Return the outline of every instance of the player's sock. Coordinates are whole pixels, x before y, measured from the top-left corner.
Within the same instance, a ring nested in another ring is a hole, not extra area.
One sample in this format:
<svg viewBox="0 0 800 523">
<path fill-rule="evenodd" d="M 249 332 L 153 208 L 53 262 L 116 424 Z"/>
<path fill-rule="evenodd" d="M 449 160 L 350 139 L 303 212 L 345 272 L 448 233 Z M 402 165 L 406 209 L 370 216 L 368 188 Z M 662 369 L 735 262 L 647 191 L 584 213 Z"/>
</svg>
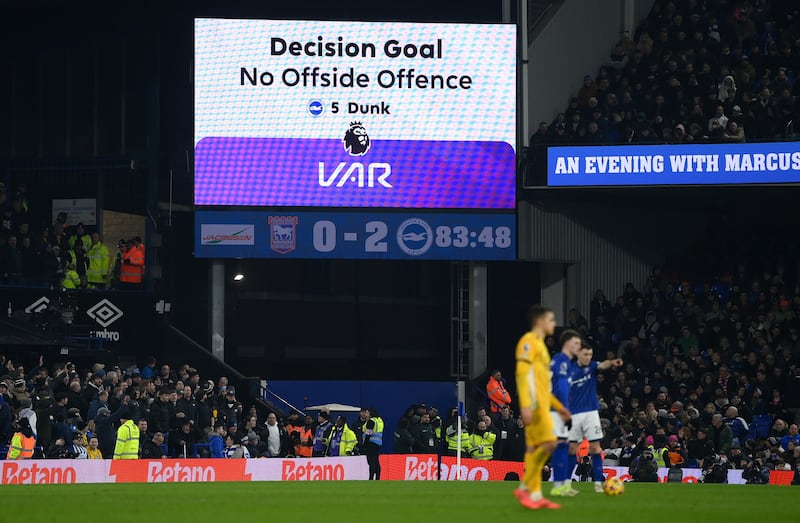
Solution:
<svg viewBox="0 0 800 523">
<path fill-rule="evenodd" d="M 534 452 L 526 452 L 524 460 L 525 465 L 525 469 L 520 488 L 524 490 L 530 490 L 531 480 L 535 473 Z"/>
<path fill-rule="evenodd" d="M 565 483 L 568 489 L 571 489 L 572 479 L 575 465 L 576 461 L 576 454 L 569 454 L 566 464 L 565 473 Z"/>
<path fill-rule="evenodd" d="M 553 453 L 551 460 L 553 468 L 553 478 L 557 486 L 563 486 L 565 481 L 567 478 L 567 472 L 569 456 L 569 447 L 567 442 L 560 442 Z"/>
<path fill-rule="evenodd" d="M 533 501 L 540 501 L 543 497 L 543 496 L 540 490 L 536 492 L 531 492 L 530 495 L 530 499 Z"/>
<path fill-rule="evenodd" d="M 604 481 L 603 465 L 602 460 L 602 454 L 592 454 L 591 459 L 592 463 L 594 480 L 597 482 L 601 482 Z"/>
<path fill-rule="evenodd" d="M 521 480 L 518 488 L 522 490 L 526 490 L 528 489 L 527 485 L 524 480 Z"/>
<path fill-rule="evenodd" d="M 559 489 L 563 487 L 565 483 L 562 481 L 553 481 L 553 489 L 554 491 Z"/>
<path fill-rule="evenodd" d="M 535 493 L 541 496 L 542 480 L 542 470 L 550 456 L 550 452 L 543 447 L 539 447 L 532 453 L 530 461 L 531 472 L 530 477 L 526 468 L 526 476 L 529 480 L 528 485 L 532 500 L 537 501 L 534 497 Z M 526 458 L 526 467 L 530 464 Z"/>
</svg>

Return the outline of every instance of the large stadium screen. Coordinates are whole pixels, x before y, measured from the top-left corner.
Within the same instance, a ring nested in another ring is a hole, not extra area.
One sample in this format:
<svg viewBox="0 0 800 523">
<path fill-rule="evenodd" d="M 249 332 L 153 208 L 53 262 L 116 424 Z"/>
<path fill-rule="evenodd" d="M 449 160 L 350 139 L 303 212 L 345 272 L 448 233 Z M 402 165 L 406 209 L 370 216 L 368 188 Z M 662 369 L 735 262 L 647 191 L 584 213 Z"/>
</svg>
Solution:
<svg viewBox="0 0 800 523">
<path fill-rule="evenodd" d="M 248 256 L 366 257 L 411 257 L 513 259 L 516 255 L 514 243 L 498 249 L 494 231 L 499 227 L 504 232 L 515 209 L 516 63 L 516 29 L 514 25 L 199 19 L 195 21 L 194 201 L 206 211 L 202 218 L 224 223 L 238 220 L 209 207 L 248 207 L 337 209 L 369 213 L 373 220 L 352 219 L 338 228 L 337 245 L 345 245 L 345 230 L 363 249 L 323 253 L 309 244 L 280 255 L 269 244 L 311 239 L 314 225 L 293 212 L 265 213 L 255 228 L 281 238 L 259 238 L 257 233 Z M 366 222 L 400 225 L 414 219 L 407 231 L 387 230 L 386 237 L 406 237 L 405 243 L 391 240 L 386 251 L 368 251 Z M 441 237 L 436 243 L 437 225 L 409 210 L 443 210 L 460 212 L 437 227 Z M 221 256 L 220 245 L 203 242 L 198 218 L 196 247 L 198 256 Z M 459 230 L 458 249 L 445 239 L 444 226 Z M 280 221 L 277 228 L 265 227 L 269 220 Z M 358 231 L 347 228 L 357 223 Z"/>
<path fill-rule="evenodd" d="M 800 142 L 779 142 L 777 143 L 598 146 L 552 147 L 548 149 L 548 187 L 644 186 L 743 185 L 800 184 Z"/>
</svg>

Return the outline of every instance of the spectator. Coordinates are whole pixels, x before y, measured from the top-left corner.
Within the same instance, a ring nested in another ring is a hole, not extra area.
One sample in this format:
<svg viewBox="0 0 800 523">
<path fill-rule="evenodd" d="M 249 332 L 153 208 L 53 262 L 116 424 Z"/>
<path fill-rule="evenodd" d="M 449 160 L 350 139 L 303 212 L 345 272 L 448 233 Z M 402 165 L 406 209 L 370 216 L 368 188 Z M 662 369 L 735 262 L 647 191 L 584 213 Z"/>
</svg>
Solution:
<svg viewBox="0 0 800 523">
<path fill-rule="evenodd" d="M 148 422 L 150 430 L 154 432 L 168 433 L 170 429 L 170 418 L 169 397 L 171 393 L 170 389 L 164 387 L 159 390 L 158 398 L 151 407 Z"/>
<path fill-rule="evenodd" d="M 23 283 L 23 276 L 24 270 L 22 253 L 18 246 L 17 236 L 12 235 L 7 239 L 5 248 L 0 259 L 0 265 L 3 269 L 3 278 L 6 283 L 12 285 L 19 285 Z"/>
<path fill-rule="evenodd" d="M 180 429 L 174 430 L 169 434 L 169 456 L 185 458 L 190 456 L 193 451 L 193 447 L 197 442 L 198 438 L 189 419 L 183 419 Z"/>
<path fill-rule="evenodd" d="M 185 385 L 182 390 L 182 395 L 178 400 L 176 404 L 176 417 L 183 421 L 188 421 L 193 426 L 195 426 L 198 415 L 198 405 L 191 386 Z"/>
<path fill-rule="evenodd" d="M 796 449 L 800 444 L 800 435 L 797 424 L 793 424 L 789 426 L 787 435 L 783 436 L 780 441 L 780 447 L 785 451 L 790 450 L 790 445 L 794 445 Z"/>
<path fill-rule="evenodd" d="M 723 135 L 723 141 L 727 142 L 736 143 L 745 143 L 745 137 L 744 130 L 735 120 L 729 120 L 726 130 Z"/>
<path fill-rule="evenodd" d="M 410 430 L 411 425 L 409 420 L 406 416 L 399 420 L 397 428 L 394 434 L 394 453 L 399 454 L 410 454 L 415 452 L 415 449 L 418 443 Z M 425 442 L 418 442 L 421 444 Z M 415 428 L 419 427 L 418 424 Z"/>
<path fill-rule="evenodd" d="M 155 368 L 156 364 L 156 359 L 152 356 L 148 356 L 145 361 L 145 365 L 142 369 L 141 374 L 142 379 L 149 380 L 153 379 L 156 374 Z M 212 390 L 213 388 L 213 382 L 212 384 Z"/>
<path fill-rule="evenodd" d="M 225 458 L 225 452 L 227 432 L 226 428 L 224 424 L 218 424 L 215 428 L 214 432 L 211 433 L 209 437 L 210 451 L 210 458 Z"/>
<path fill-rule="evenodd" d="M 57 438 L 48 448 L 45 454 L 46 458 L 51 459 L 71 459 L 70 448 L 67 446 L 65 438 Z"/>
<path fill-rule="evenodd" d="M 266 457 L 272 458 L 285 457 L 289 452 L 290 445 L 289 442 L 289 436 L 284 428 L 278 425 L 278 418 L 273 411 L 267 415 L 267 421 L 265 427 L 264 441 L 267 445 Z"/>
<path fill-rule="evenodd" d="M 149 438 L 143 441 L 139 452 L 141 456 L 141 459 L 162 459 L 167 457 L 167 455 L 164 451 L 164 435 L 157 431 L 152 438 Z"/>
<path fill-rule="evenodd" d="M 251 457 L 247 448 L 241 442 L 247 443 L 246 438 L 240 438 L 238 444 L 232 434 L 228 433 L 225 439 L 225 445 L 224 453 L 226 458 L 249 458 Z"/>
<path fill-rule="evenodd" d="M 72 444 L 70 450 L 70 456 L 74 459 L 88 459 L 88 455 L 86 447 L 84 444 L 84 435 L 80 432 L 73 432 L 72 437 Z"/>
<path fill-rule="evenodd" d="M 89 445 L 86 450 L 87 454 L 87 459 L 103 459 L 103 455 L 99 448 L 99 441 L 97 437 L 90 437 L 89 440 Z"/>
<path fill-rule="evenodd" d="M 708 130 L 713 133 L 717 129 L 726 129 L 728 124 L 729 119 L 724 113 L 724 108 L 722 105 L 718 105 L 715 110 L 714 115 L 709 119 L 708 124 Z"/>
<path fill-rule="evenodd" d="M 724 421 L 727 426 L 731 429 L 733 443 L 741 443 L 747 435 L 749 428 L 747 423 L 739 414 L 738 408 L 734 406 L 729 406 L 726 411 Z"/>
<path fill-rule="evenodd" d="M 722 415 L 718 413 L 712 416 L 711 424 L 708 429 L 708 437 L 714 448 L 717 453 L 729 454 L 733 438 L 732 432 L 729 426 L 724 423 Z"/>
</svg>

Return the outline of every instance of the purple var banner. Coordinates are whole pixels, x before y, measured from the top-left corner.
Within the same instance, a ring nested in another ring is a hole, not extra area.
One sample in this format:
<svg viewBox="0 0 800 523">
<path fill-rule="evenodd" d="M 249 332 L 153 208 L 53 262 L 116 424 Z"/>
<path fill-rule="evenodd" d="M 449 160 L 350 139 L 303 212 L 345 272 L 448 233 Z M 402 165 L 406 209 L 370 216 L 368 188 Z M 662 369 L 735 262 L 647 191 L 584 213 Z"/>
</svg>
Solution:
<svg viewBox="0 0 800 523">
<path fill-rule="evenodd" d="M 515 209 L 515 153 L 510 144 L 503 142 L 397 140 L 372 140 L 356 128 L 350 140 L 293 138 L 232 138 L 210 137 L 201 140 L 195 148 L 195 205 L 215 206 L 381 207 L 386 208 L 471 209 Z"/>
</svg>

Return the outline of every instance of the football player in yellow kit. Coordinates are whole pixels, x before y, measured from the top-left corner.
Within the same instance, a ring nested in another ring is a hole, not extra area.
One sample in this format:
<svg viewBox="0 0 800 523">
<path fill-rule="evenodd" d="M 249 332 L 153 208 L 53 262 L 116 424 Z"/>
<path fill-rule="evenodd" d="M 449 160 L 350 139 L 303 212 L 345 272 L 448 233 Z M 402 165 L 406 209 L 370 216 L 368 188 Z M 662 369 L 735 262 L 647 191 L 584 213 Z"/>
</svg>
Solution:
<svg viewBox="0 0 800 523">
<path fill-rule="evenodd" d="M 550 356 L 544 340 L 555 333 L 555 317 L 553 311 L 540 305 L 535 305 L 528 311 L 528 319 L 531 330 L 521 337 L 516 349 L 516 380 L 519 399 L 520 413 L 525 426 L 526 449 L 525 458 L 525 473 L 520 486 L 513 492 L 523 506 L 530 509 L 557 509 L 561 506 L 544 498 L 541 491 L 542 483 L 542 470 L 557 444 L 553 421 L 550 412 L 552 407 L 567 423 L 571 417 L 570 413 L 552 393 L 551 382 Z"/>
</svg>

